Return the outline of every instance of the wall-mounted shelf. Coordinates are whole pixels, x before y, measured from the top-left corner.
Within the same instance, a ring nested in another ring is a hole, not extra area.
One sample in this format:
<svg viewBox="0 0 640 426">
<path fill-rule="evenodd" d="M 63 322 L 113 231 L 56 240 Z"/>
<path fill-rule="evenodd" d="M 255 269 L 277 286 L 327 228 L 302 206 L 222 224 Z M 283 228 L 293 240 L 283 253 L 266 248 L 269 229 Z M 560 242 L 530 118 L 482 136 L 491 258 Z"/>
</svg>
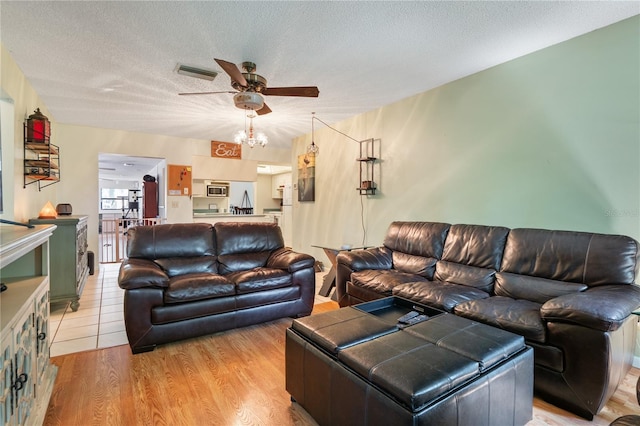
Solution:
<svg viewBox="0 0 640 426">
<path fill-rule="evenodd" d="M 375 155 L 374 139 L 367 139 L 369 140 L 359 141 L 360 149 L 359 156 L 356 160 L 359 164 L 359 186 L 355 189 L 359 191 L 360 195 L 375 195 L 377 186 L 375 179 L 374 167 L 378 159 Z"/>
<path fill-rule="evenodd" d="M 24 189 L 28 185 L 37 183 L 39 190 L 60 181 L 60 151 L 58 146 L 50 143 L 49 136 L 44 137 L 37 142 L 32 140 L 28 136 L 27 125 L 25 122 L 24 129 Z"/>
</svg>

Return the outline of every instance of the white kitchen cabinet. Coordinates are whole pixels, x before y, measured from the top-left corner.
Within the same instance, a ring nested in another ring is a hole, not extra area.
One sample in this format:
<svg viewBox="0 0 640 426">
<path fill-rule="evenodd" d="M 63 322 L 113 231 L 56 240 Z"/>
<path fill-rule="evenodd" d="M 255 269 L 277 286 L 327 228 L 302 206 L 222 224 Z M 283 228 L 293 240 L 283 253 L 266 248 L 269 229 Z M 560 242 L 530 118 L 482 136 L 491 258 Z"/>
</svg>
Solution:
<svg viewBox="0 0 640 426">
<path fill-rule="evenodd" d="M 193 197 L 206 197 L 206 181 L 198 179 L 193 179 L 192 184 L 192 191 Z"/>
<path fill-rule="evenodd" d="M 282 173 L 278 174 L 272 175 L 272 198 L 277 199 L 283 199 L 283 190 L 286 184 L 291 184 L 292 177 L 292 173 Z"/>
</svg>

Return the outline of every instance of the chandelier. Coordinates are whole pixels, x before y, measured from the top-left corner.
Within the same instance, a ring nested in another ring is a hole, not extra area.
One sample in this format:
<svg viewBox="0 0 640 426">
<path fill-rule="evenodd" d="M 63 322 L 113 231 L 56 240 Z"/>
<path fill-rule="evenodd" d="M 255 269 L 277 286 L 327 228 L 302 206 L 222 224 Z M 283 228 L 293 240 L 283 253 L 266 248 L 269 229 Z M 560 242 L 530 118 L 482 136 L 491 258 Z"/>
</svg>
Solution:
<svg viewBox="0 0 640 426">
<path fill-rule="evenodd" d="M 236 133 L 234 139 L 235 143 L 240 144 L 247 144 L 251 148 L 258 144 L 263 147 L 267 146 L 268 140 L 267 136 L 261 132 L 254 133 L 253 120 L 256 116 L 253 112 L 245 116 L 249 118 L 249 130 L 247 134 L 246 127 L 246 118 L 245 119 L 245 130 L 241 130 Z"/>
</svg>

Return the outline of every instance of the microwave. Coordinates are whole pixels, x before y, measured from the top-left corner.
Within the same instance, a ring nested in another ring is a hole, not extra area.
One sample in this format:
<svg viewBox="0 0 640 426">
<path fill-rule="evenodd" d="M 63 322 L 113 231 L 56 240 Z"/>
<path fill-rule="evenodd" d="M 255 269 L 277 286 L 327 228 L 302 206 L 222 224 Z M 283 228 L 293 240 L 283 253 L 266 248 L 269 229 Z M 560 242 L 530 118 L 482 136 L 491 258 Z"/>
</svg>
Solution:
<svg viewBox="0 0 640 426">
<path fill-rule="evenodd" d="M 228 195 L 228 187 L 223 185 L 207 185 L 207 196 L 212 197 L 227 197 Z"/>
</svg>

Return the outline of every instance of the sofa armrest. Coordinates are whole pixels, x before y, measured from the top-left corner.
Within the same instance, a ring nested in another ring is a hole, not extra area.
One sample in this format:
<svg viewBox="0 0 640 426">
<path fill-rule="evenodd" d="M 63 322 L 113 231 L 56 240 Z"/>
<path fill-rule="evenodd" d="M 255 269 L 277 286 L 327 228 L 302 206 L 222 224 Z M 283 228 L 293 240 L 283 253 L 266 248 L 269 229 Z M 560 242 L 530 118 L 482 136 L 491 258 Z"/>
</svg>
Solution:
<svg viewBox="0 0 640 426">
<path fill-rule="evenodd" d="M 544 321 L 571 323 L 602 331 L 614 331 L 618 329 L 632 312 L 640 306 L 640 288 L 636 285 L 624 285 L 606 285 L 594 287 L 582 292 L 564 295 L 552 299 L 543 304 L 540 310 L 541 316 Z"/>
<path fill-rule="evenodd" d="M 391 250 L 384 247 L 375 247 L 367 249 L 348 251 L 340 251 L 336 257 L 336 274 L 335 278 L 336 292 L 336 298 L 341 307 L 349 306 L 350 302 L 347 292 L 347 282 L 350 282 L 352 272 L 369 269 L 383 270 L 384 269 L 391 269 L 393 265 Z"/>
<path fill-rule="evenodd" d="M 270 268 L 286 270 L 291 273 L 307 268 L 314 268 L 315 258 L 307 254 L 296 252 L 287 247 L 274 251 L 268 259 L 266 266 Z"/>
<path fill-rule="evenodd" d="M 118 285 L 123 289 L 127 290 L 146 287 L 166 288 L 169 284 L 169 278 L 162 268 L 151 260 L 136 258 L 124 259 L 120 267 L 118 279 Z"/>
<path fill-rule="evenodd" d="M 342 251 L 336 257 L 337 263 L 346 266 L 353 271 L 372 269 L 391 269 L 393 265 L 392 260 L 392 251 L 383 247 L 376 247 L 362 250 Z"/>
</svg>

